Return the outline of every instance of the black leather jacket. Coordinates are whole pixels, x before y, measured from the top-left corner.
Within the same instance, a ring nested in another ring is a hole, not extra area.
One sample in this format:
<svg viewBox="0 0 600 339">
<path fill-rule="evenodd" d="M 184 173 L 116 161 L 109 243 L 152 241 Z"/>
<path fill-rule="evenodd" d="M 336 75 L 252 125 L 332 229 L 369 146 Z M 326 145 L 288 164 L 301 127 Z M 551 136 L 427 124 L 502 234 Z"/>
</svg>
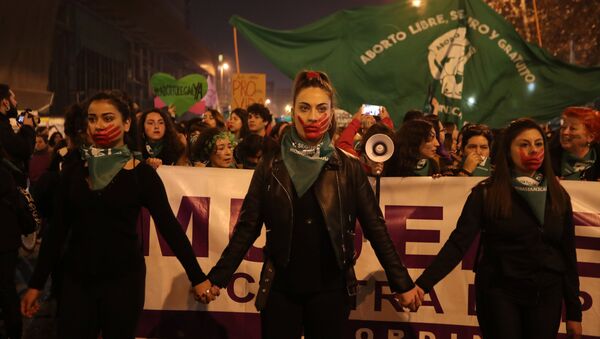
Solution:
<svg viewBox="0 0 600 339">
<path fill-rule="evenodd" d="M 407 271 L 401 262 L 388 233 L 382 213 L 378 205 L 373 191 L 359 162 L 336 149 L 322 171 L 314 186 L 315 195 L 321 209 L 339 268 L 346 272 L 348 293 L 355 294 L 357 283 L 353 268 L 354 262 L 354 240 L 356 219 L 358 218 L 365 237 L 370 241 L 381 264 L 385 270 L 390 287 L 394 292 L 404 292 L 413 288 L 414 284 Z M 226 286 L 248 250 L 259 235 L 264 221 L 267 229 L 267 238 L 264 250 L 265 258 L 256 307 L 261 308 L 261 303 L 265 301 L 274 275 L 274 267 L 286 267 L 290 259 L 293 219 L 292 182 L 279 152 L 268 158 L 263 158 L 256 169 L 230 241 L 218 262 L 208 275 L 210 281 L 220 287 Z"/>
</svg>

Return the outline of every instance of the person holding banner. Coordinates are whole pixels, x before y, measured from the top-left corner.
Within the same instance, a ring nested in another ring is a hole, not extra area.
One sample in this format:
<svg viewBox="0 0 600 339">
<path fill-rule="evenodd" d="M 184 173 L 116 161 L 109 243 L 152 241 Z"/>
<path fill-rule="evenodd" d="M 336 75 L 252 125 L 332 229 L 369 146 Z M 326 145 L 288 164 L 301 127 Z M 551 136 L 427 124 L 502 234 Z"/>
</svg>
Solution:
<svg viewBox="0 0 600 339">
<path fill-rule="evenodd" d="M 505 130 L 498 149 L 495 169 L 491 176 L 474 187 L 465 204 L 455 229 L 431 264 L 415 282 L 422 291 L 428 292 L 459 263 L 476 236 L 480 233 L 480 243 L 475 265 L 476 311 L 481 331 L 485 339 L 525 338 L 530 339 L 543 339 L 556 338 L 561 318 L 562 302 L 566 304 L 567 332 L 577 336 L 581 335 L 582 306 L 579 297 L 579 286 L 572 207 L 568 193 L 561 186 L 552 169 L 550 155 L 542 129 L 533 120 L 522 118 L 512 122 Z"/>
<path fill-rule="evenodd" d="M 21 302 L 21 312 L 29 318 L 39 310 L 38 299 L 50 273 L 60 261 L 63 273 L 58 303 L 58 337 L 62 339 L 98 338 L 100 332 L 103 338 L 133 338 L 144 305 L 145 283 L 145 262 L 137 232 L 137 221 L 142 207 L 147 207 L 155 221 L 157 228 L 184 267 L 197 299 L 207 298 L 210 285 L 199 266 L 190 243 L 170 207 L 164 186 L 156 171 L 136 158 L 133 131 L 132 117 L 126 101 L 116 94 L 102 92 L 92 97 L 86 106 L 88 124 L 87 128 L 94 145 L 82 149 L 82 154 L 85 159 L 74 162 L 64 168 L 59 182 L 53 223 L 42 243 L 37 264 Z"/>
<path fill-rule="evenodd" d="M 173 121 L 170 117 L 164 110 L 153 109 L 143 113 L 140 117 L 138 130 L 141 131 L 138 142 L 142 147 L 142 155 L 147 164 L 156 169 L 161 165 L 174 165 L 185 164 L 185 146 L 179 138 Z"/>
<path fill-rule="evenodd" d="M 552 148 L 553 168 L 557 176 L 567 180 L 578 180 L 595 181 L 600 180 L 600 161 L 598 158 L 600 155 L 600 112 L 591 108 L 585 107 L 569 107 L 563 112 L 562 117 L 560 131 L 557 142 L 553 143 Z"/>
<path fill-rule="evenodd" d="M 300 338 L 304 331 L 305 338 L 342 338 L 351 306 L 351 297 L 356 296 L 357 282 L 354 272 L 354 228 L 358 219 L 365 235 L 370 241 L 387 275 L 390 287 L 402 304 L 414 310 L 420 306 L 420 298 L 407 270 L 403 265 L 390 239 L 382 213 L 359 162 L 334 148 L 331 139 L 335 126 L 333 105 L 334 89 L 327 75 L 317 71 L 302 71 L 296 76 L 293 93 L 293 125 L 284 135 L 278 152 L 263 157 L 254 173 L 237 222 L 229 243 L 218 262 L 209 274 L 209 280 L 215 285 L 212 290 L 216 293 L 219 288 L 226 287 L 248 250 L 260 233 L 264 222 L 267 230 L 267 239 L 264 251 L 264 264 L 255 306 L 261 311 L 262 338 Z"/>
</svg>

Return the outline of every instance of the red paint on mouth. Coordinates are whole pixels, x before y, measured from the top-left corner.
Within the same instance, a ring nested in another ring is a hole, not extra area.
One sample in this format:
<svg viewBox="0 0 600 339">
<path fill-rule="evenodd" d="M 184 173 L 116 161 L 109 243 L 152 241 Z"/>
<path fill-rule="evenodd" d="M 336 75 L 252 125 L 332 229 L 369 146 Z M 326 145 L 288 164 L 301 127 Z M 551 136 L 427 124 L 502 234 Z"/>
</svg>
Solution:
<svg viewBox="0 0 600 339">
<path fill-rule="evenodd" d="M 98 131 L 92 134 L 92 138 L 95 143 L 100 146 L 104 147 L 108 146 L 116 140 L 119 136 L 121 132 L 119 127 L 111 124 L 104 129 Z"/>
</svg>

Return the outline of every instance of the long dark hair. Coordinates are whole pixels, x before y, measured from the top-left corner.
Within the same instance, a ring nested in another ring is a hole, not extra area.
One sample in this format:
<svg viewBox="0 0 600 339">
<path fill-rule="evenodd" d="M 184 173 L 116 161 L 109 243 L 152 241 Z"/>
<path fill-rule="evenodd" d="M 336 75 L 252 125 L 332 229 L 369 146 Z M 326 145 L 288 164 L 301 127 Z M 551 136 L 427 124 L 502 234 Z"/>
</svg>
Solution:
<svg viewBox="0 0 600 339">
<path fill-rule="evenodd" d="M 117 90 L 113 90 L 109 91 L 102 91 L 89 98 L 84 106 L 83 112 L 87 116 L 90 104 L 95 101 L 105 101 L 114 106 L 121 115 L 124 122 L 128 120 L 130 121 L 130 126 L 129 131 L 124 134 L 124 141 L 130 151 L 139 151 L 137 140 L 137 127 L 132 117 L 131 108 L 132 103 L 129 98 L 124 92 Z"/>
<path fill-rule="evenodd" d="M 384 173 L 385 176 L 410 176 L 414 175 L 414 171 L 417 164 L 421 158 L 420 151 L 420 147 L 422 143 L 427 142 L 431 140 L 431 131 L 434 126 L 428 121 L 420 119 L 414 119 L 404 123 L 394 135 L 394 152 Z M 434 164 L 433 173 L 439 173 L 439 167 L 435 161 L 430 161 L 431 164 Z"/>
<path fill-rule="evenodd" d="M 225 129 L 225 122 L 223 114 L 217 110 L 213 109 L 208 109 L 205 111 L 211 113 L 211 114 L 213 118 L 216 122 L 216 128 L 221 129 Z"/>
<path fill-rule="evenodd" d="M 234 114 L 238 116 L 242 123 L 242 127 L 239 131 L 239 139 L 241 140 L 246 138 L 250 133 L 250 132 L 248 124 L 248 113 L 245 109 L 241 108 L 235 108 L 230 114 L 230 115 Z"/>
<path fill-rule="evenodd" d="M 495 171 L 493 172 L 491 177 L 486 180 L 488 187 L 485 203 L 485 213 L 488 218 L 507 218 L 511 215 L 512 207 L 511 201 L 512 189 L 512 171 L 515 167 L 511 157 L 511 145 L 513 141 L 518 135 L 527 130 L 533 129 L 538 131 L 543 138 L 544 146 L 544 159 L 539 171 L 544 175 L 547 185 L 552 210 L 562 215 L 565 211 L 565 205 L 567 198 L 567 194 L 561 186 L 556 177 L 552 168 L 550 156 L 550 150 L 544 133 L 540 126 L 534 121 L 528 118 L 522 118 L 514 121 L 502 132 L 502 136 L 498 141 L 498 151 L 496 159 Z"/>
<path fill-rule="evenodd" d="M 159 114 L 163 120 L 165 125 L 165 132 L 163 138 L 163 149 L 157 157 L 160 158 L 165 165 L 171 165 L 176 164 L 185 151 L 185 146 L 180 141 L 172 119 L 165 111 L 157 109 L 154 109 L 143 112 L 139 119 L 138 126 L 140 132 L 138 141 L 141 146 L 143 158 L 146 159 L 151 157 L 146 148 L 147 138 L 144 125 L 148 115 L 151 113 Z"/>
</svg>

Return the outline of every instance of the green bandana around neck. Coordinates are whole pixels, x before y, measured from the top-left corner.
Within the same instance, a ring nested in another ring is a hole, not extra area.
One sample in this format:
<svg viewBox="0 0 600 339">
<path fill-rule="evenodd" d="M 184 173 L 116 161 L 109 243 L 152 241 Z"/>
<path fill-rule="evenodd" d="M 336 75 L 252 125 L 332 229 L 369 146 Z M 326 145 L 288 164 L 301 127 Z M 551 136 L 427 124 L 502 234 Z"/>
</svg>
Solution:
<svg viewBox="0 0 600 339">
<path fill-rule="evenodd" d="M 414 172 L 416 176 L 429 176 L 430 166 L 430 159 L 420 159 L 417 163 L 415 167 Z"/>
<path fill-rule="evenodd" d="M 128 148 L 126 144 L 115 148 L 98 148 L 92 147 L 82 148 L 82 158 L 87 161 L 91 188 L 94 191 L 100 190 L 106 187 L 113 179 L 116 175 L 132 157 L 132 154 L 137 160 L 141 159 L 141 154 L 137 152 L 132 153 Z"/>
<path fill-rule="evenodd" d="M 149 157 L 154 158 L 158 157 L 161 152 L 162 152 L 164 144 L 163 140 L 153 141 L 147 141 L 145 145 L 146 150 L 149 156 Z"/>
<path fill-rule="evenodd" d="M 486 159 L 477 165 L 475 169 L 472 172 L 472 176 L 477 177 L 489 177 L 491 174 L 491 159 L 487 156 Z M 464 164 L 466 160 L 466 156 L 461 160 L 460 167 L 458 168 L 463 168 Z"/>
<path fill-rule="evenodd" d="M 593 166 L 596 160 L 596 154 L 595 149 L 591 148 L 589 152 L 582 158 L 579 158 L 569 152 L 563 152 L 561 162 L 561 177 L 567 180 L 581 180 L 582 174 L 591 167 Z"/>
<path fill-rule="evenodd" d="M 534 213 L 534 214 L 542 226 L 544 221 L 547 193 L 547 184 L 544 177 L 541 173 L 536 173 L 534 177 L 522 176 L 517 177 L 513 175 L 512 184 L 517 193 L 526 201 Z"/>
<path fill-rule="evenodd" d="M 314 146 L 306 144 L 297 134 L 296 130 L 292 127 L 289 132 L 286 132 L 281 143 L 282 158 L 299 198 L 304 195 L 317 179 L 321 171 L 325 164 L 330 158 L 334 150 L 331 140 L 328 133 L 325 134 L 321 142 Z"/>
</svg>

